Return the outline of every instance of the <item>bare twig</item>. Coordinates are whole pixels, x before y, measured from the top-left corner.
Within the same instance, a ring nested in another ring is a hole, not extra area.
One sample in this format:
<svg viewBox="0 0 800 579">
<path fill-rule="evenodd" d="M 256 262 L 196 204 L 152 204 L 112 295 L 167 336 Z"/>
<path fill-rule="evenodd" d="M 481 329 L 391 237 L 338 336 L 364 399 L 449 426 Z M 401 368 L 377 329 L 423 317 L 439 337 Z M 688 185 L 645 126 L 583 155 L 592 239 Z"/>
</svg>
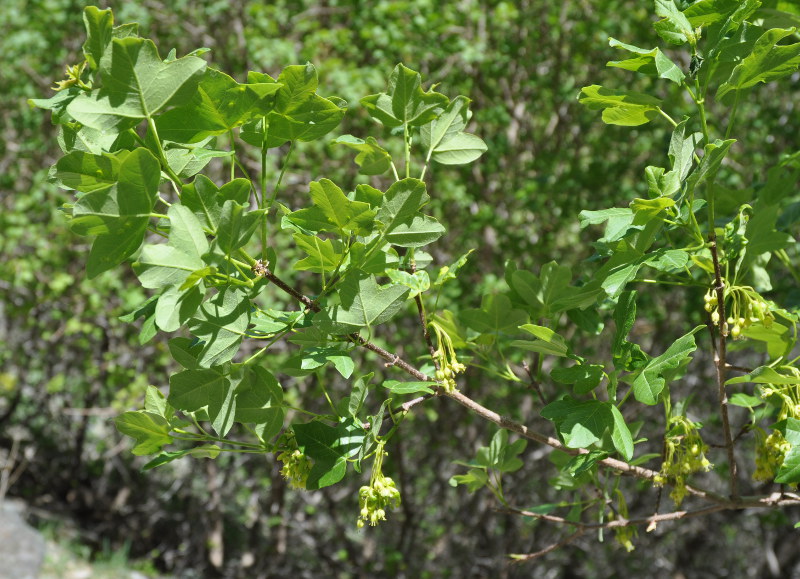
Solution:
<svg viewBox="0 0 800 579">
<path fill-rule="evenodd" d="M 320 312 L 320 307 L 314 301 L 289 285 L 275 275 L 262 261 L 258 260 L 253 267 L 253 272 L 257 275 L 261 276 L 268 280 L 303 304 L 309 309 L 315 312 Z"/>
<path fill-rule="evenodd" d="M 532 431 L 525 426 L 484 407 L 457 390 L 445 394 L 449 397 L 478 415 L 506 429 L 517 433 L 524 437 L 546 445 L 571 455 L 588 454 L 589 450 L 568 448 L 557 439 Z M 631 465 L 623 461 L 611 458 L 597 460 L 597 463 L 613 469 L 623 474 L 652 481 L 657 477 L 659 473 L 650 469 Z M 727 499 L 715 493 L 687 485 L 686 489 L 689 494 L 717 503 L 729 501 Z"/>
<path fill-rule="evenodd" d="M 734 443 L 729 420 L 727 392 L 725 388 L 726 374 L 726 351 L 727 327 L 724 296 L 725 283 L 722 277 L 718 254 L 716 236 L 713 230 L 709 234 L 709 246 L 714 266 L 715 284 L 714 289 L 716 293 L 720 329 L 718 343 L 715 354 L 715 362 L 718 390 L 718 398 L 725 445 L 729 464 L 730 492 L 731 498 L 736 499 L 739 493 L 738 485 L 737 466 L 734 451 Z"/>
<path fill-rule="evenodd" d="M 546 405 L 547 403 L 542 391 L 541 386 L 539 382 L 535 377 L 530 367 L 526 361 L 523 361 L 522 364 L 523 369 L 526 373 L 529 379 L 529 382 L 531 386 L 537 393 L 542 404 Z"/>
<path fill-rule="evenodd" d="M 565 546 L 580 537 L 586 531 L 579 527 L 576 532 L 562 540 L 534 553 L 522 555 L 518 554 L 511 555 L 514 564 L 518 564 L 528 562 L 539 558 L 549 553 Z"/>
</svg>

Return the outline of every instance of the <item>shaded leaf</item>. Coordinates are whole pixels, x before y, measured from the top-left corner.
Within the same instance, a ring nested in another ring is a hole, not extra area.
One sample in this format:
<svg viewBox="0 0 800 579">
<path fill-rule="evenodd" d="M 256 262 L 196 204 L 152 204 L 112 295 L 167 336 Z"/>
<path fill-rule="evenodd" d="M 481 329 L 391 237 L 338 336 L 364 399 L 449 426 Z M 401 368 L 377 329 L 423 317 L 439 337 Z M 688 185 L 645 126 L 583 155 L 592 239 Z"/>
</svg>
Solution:
<svg viewBox="0 0 800 579">
<path fill-rule="evenodd" d="M 133 454 L 138 456 L 152 454 L 160 451 L 163 446 L 173 441 L 169 435 L 170 430 L 168 422 L 161 416 L 148 412 L 136 411 L 138 412 L 126 412 L 115 418 L 115 426 L 122 434 L 135 438 L 136 444 L 132 450 Z"/>
<path fill-rule="evenodd" d="M 694 334 L 706 326 L 699 326 L 677 340 L 661 355 L 650 360 L 633 382 L 632 386 L 635 398 L 644 404 L 655 405 L 658 401 L 661 393 L 666 385 L 665 372 L 675 369 L 688 358 L 696 348 Z"/>
</svg>

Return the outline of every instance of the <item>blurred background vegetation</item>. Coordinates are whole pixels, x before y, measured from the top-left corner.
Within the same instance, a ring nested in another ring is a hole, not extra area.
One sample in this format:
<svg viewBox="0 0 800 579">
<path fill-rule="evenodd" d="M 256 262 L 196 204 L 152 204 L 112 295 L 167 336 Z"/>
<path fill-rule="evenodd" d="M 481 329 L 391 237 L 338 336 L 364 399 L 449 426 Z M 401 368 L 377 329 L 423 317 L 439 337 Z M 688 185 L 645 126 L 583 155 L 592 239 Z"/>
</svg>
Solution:
<svg viewBox="0 0 800 579">
<path fill-rule="evenodd" d="M 20 448 L 15 481 L 8 493 L 26 499 L 39 525 L 69 525 L 92 554 L 120 550 L 162 572 L 181 577 L 478 577 L 531 576 L 534 567 L 509 567 L 506 554 L 537 551 L 570 531 L 498 513 L 490 493 L 471 494 L 448 486 L 455 459 L 470 460 L 478 445 L 487 444 L 493 431 L 447 400 L 430 400 L 392 442 L 388 470 L 403 490 L 403 507 L 379 528 L 356 531 L 358 477 L 321 492 L 303 493 L 286 487 L 272 456 L 177 463 L 145 474 L 110 421 L 117 413 L 140 406 L 146 384 L 164 385 L 171 368 L 165 337 L 140 346 L 137 327 L 118 320 L 146 298 L 133 277 L 109 273 L 89 282 L 83 273 L 87 242 L 69 233 L 58 209 L 69 197 L 47 181 L 47 170 L 60 153 L 47 115 L 30 108 L 25 99 L 49 96 L 65 65 L 81 62 L 83 2 L 76 0 L 6 0 L 0 4 L 0 196 L 0 448 Z M 571 0 L 363 1 L 132 0 L 98 5 L 115 9 L 116 23 L 139 21 L 141 34 L 153 38 L 163 54 L 209 47 L 211 64 L 242 81 L 248 69 L 276 75 L 286 65 L 311 61 L 320 72 L 322 93 L 346 98 L 352 110 L 336 133 L 366 137 L 377 129 L 355 106 L 361 96 L 381 91 L 394 64 L 404 62 L 450 97 L 463 93 L 473 100 L 472 128 L 490 147 L 481 160 L 465 168 L 434 167 L 430 175 L 433 214 L 449 227 L 449 235 L 435 246 L 434 258 L 443 265 L 470 248 L 476 250 L 459 284 L 449 289 L 450 309 L 474 307 L 502 281 L 505 260 L 534 271 L 552 259 L 576 269 L 591 253 L 592 233 L 578 230 L 578 211 L 624 205 L 645 192 L 644 166 L 666 164 L 667 124 L 630 128 L 607 126 L 575 101 L 579 87 L 595 83 L 657 93 L 675 119 L 688 107 L 669 86 L 603 66 L 617 56 L 607 42 L 609 35 L 641 47 L 655 46 L 650 2 Z M 777 562 L 783 570 L 797 565 L 800 554 L 787 515 L 726 513 L 642 532 L 631 555 L 610 539 L 587 536 L 535 563 L 536 577 L 626 576 L 635 573 L 699 577 L 768 575 Z M 732 165 L 745 184 L 762 179 L 781 154 L 798 150 L 797 74 L 790 82 L 760 90 L 740 112 L 747 139 Z M 301 147 L 289 171 L 283 202 L 306 192 L 308 181 L 326 176 L 347 189 L 360 180 L 347 150 L 312 143 Z M 545 480 L 555 475 L 544 449 L 528 448 L 525 467 L 508 479 L 506 492 L 523 508 L 558 500 Z M 530 424 L 539 421 L 532 394 L 467 376 L 463 387 L 491 407 Z M 678 336 L 670 321 L 699 309 L 700 295 L 648 296 L 652 318 L 636 332 L 659 349 L 658 335 Z M 393 332 L 395 348 L 418 339 L 414 323 L 400 320 Z M 283 386 L 302 398 L 319 395 L 312 384 L 286 377 Z M 652 492 L 628 505 L 632 511 L 652 504 Z"/>
</svg>

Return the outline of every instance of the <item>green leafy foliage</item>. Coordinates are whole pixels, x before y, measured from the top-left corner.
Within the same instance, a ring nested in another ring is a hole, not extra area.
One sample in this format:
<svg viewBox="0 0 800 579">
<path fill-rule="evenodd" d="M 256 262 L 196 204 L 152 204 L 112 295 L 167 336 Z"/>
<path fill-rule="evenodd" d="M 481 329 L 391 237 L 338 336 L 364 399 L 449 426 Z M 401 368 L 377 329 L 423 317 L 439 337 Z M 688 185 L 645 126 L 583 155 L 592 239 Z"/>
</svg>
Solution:
<svg viewBox="0 0 800 579">
<path fill-rule="evenodd" d="M 716 498 L 714 504 L 740 509 L 736 457 L 725 387 L 746 385 L 729 403 L 750 409 L 753 420 L 772 420 L 789 446 L 770 480 L 797 483 L 797 371 L 789 357 L 796 333 L 797 308 L 764 298 L 777 264 L 783 277 L 797 278 L 792 265 L 796 154 L 768 173 L 764 184 L 731 173 L 746 139 L 733 139 L 741 91 L 789 76 L 798 66 L 790 28 L 771 28 L 752 16 L 757 4 L 701 0 L 682 11 L 673 0 L 655 1 L 655 32 L 674 47 L 688 44 L 688 58 L 668 57 L 662 48 L 644 49 L 612 39 L 611 46 L 631 53 L 609 67 L 650 77 L 652 95 L 594 84 L 581 89 L 577 100 L 611 126 L 665 125 L 666 156 L 644 170 L 643 185 L 616 207 L 580 211 L 582 228 L 604 227 L 587 260 L 578 266 L 549 261 L 531 272 L 508 260 L 502 281 L 480 271 L 481 304 L 457 301 L 469 274 L 466 254 L 455 261 L 428 247 L 447 233 L 441 220 L 457 221 L 425 175 L 433 162 L 446 166 L 475 162 L 491 147 L 470 131 L 470 99 L 424 89 L 422 75 L 399 63 L 389 75 L 386 91 L 360 98 L 361 108 L 384 129 L 379 137 L 338 136 L 331 142 L 353 151 L 361 175 L 378 176 L 375 186 L 319 176 L 308 185 L 308 194 L 283 200 L 284 179 L 299 150 L 336 130 L 348 109 L 342 98 L 318 95 L 320 79 L 313 64 L 285 66 L 277 77 L 251 70 L 244 84 L 205 63 L 202 51 L 161 59 L 155 45 L 131 27 L 114 28 L 110 11 L 86 9 L 86 67 L 71 68 L 56 98 L 34 101 L 59 125 L 63 155 L 50 170 L 53 181 L 76 194 L 66 209 L 74 233 L 96 236 L 86 262 L 92 278 L 131 259 L 141 287 L 157 292 L 126 317 L 142 321 L 142 342 L 161 331 L 186 333 L 169 341 L 169 352 L 184 369 L 169 376 L 169 394 L 148 388 L 143 410 L 125 412 L 115 421 L 119 430 L 135 439 L 134 454 L 157 454 L 146 469 L 186 457 L 214 459 L 229 452 L 275 455 L 292 485 L 313 490 L 337 484 L 372 461 L 370 484 L 359 498 L 361 521 L 376 525 L 401 498 L 393 480 L 382 473 L 385 449 L 414 406 L 441 396 L 502 428 L 451 483 L 488 489 L 508 508 L 502 477 L 525 468 L 526 439 L 508 443 L 508 430 L 576 456 L 554 458 L 553 489 L 576 494 L 571 522 L 627 518 L 627 505 L 610 512 L 607 506 L 630 490 L 618 474 L 672 487 L 671 496 L 679 505 L 691 473 L 708 464 L 698 422 L 686 418 L 688 402 L 682 389 L 668 387 L 704 362 L 715 371 L 718 405 L 708 421 L 722 424 L 731 500 Z M 696 315 L 659 315 L 661 355 L 649 357 L 644 348 L 654 287 L 697 302 Z M 465 396 L 459 387 L 485 376 L 498 389 L 484 402 L 506 406 L 502 415 Z M 747 348 L 767 357 L 762 366 L 730 379 L 733 357 Z M 311 403 L 278 382 L 286 376 L 315 388 L 321 395 Z M 537 408 L 558 439 L 528 428 L 530 408 Z M 655 449 L 666 448 L 660 472 L 639 466 Z M 406 320 L 419 324 L 419 342 L 396 339 Z M 379 374 L 359 372 L 363 355 L 380 357 Z M 678 109 L 678 123 L 668 111 L 682 99 L 695 110 Z M 721 132 L 710 118 L 717 116 L 729 125 Z M 710 341 L 696 342 L 701 329 L 708 329 Z M 693 356 L 700 346 L 713 356 Z M 722 109 L 734 91 L 732 110 Z"/>
</svg>

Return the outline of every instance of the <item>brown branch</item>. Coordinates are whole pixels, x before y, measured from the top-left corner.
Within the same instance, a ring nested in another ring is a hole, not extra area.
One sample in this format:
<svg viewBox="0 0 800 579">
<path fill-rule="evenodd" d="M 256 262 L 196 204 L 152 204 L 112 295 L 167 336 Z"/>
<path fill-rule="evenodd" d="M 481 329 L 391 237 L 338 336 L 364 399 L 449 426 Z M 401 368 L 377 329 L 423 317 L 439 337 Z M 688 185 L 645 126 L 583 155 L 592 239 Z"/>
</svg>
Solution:
<svg viewBox="0 0 800 579">
<path fill-rule="evenodd" d="M 522 555 L 518 554 L 510 555 L 513 559 L 513 564 L 521 564 L 541 557 L 549 553 L 565 546 L 580 537 L 586 531 L 578 527 L 576 532 L 562 540 L 547 547 L 546 548 L 534 553 Z"/>
<path fill-rule="evenodd" d="M 421 295 L 417 294 L 414 299 L 417 307 L 419 318 L 423 333 L 423 336 L 427 345 L 429 353 L 432 359 L 434 366 L 437 371 L 440 370 L 440 365 L 437 357 L 436 356 L 436 349 L 431 338 L 426 319 L 424 307 L 422 302 Z M 416 263 L 412 262 L 410 270 L 413 275 L 416 271 Z"/>
<path fill-rule="evenodd" d="M 415 368 L 397 355 L 389 353 L 388 351 L 370 342 L 355 332 L 346 336 L 349 340 L 358 345 L 377 354 L 381 357 L 404 371 L 413 377 L 420 381 L 434 381 L 429 377 Z"/>
<path fill-rule="evenodd" d="M 418 314 L 423 333 L 423 336 L 427 345 L 430 356 L 437 371 L 440 369 L 438 358 L 436 356 L 436 349 L 432 341 L 426 320 L 425 313 L 420 294 L 417 294 L 414 299 L 418 310 Z"/>
<path fill-rule="evenodd" d="M 523 369 L 526 373 L 529 379 L 529 383 L 538 395 L 540 400 L 543 405 L 548 404 L 543 394 L 540 383 L 535 377 L 527 361 L 523 361 L 522 364 Z"/>
<path fill-rule="evenodd" d="M 737 499 L 739 492 L 738 485 L 737 466 L 734 451 L 734 445 L 729 418 L 727 393 L 725 388 L 726 374 L 726 339 L 728 333 L 725 308 L 724 295 L 725 284 L 723 280 L 719 261 L 716 234 L 713 230 L 709 232 L 709 246 L 714 267 L 715 287 L 720 328 L 718 344 L 715 354 L 715 362 L 718 390 L 718 398 L 726 451 L 729 464 L 730 494 L 732 499 Z"/>
<path fill-rule="evenodd" d="M 639 526 L 668 521 L 672 521 L 711 514 L 727 510 L 740 510 L 750 508 L 773 508 L 777 506 L 793 506 L 800 505 L 800 496 L 781 493 L 774 493 L 770 495 L 753 497 L 743 497 L 738 500 L 728 499 L 714 505 L 690 511 L 686 510 L 660 514 L 655 514 L 648 517 L 629 519 L 623 517 L 603 523 L 585 523 L 578 521 L 572 521 L 565 518 L 553 515 L 538 513 L 506 506 L 498 511 L 535 518 L 586 530 L 611 529 L 618 527 Z"/>
<path fill-rule="evenodd" d="M 525 426 L 484 407 L 457 390 L 444 394 L 481 417 L 494 423 L 503 428 L 517 433 L 524 437 L 574 456 L 589 453 L 587 449 L 575 449 L 567 447 L 557 439 L 532 431 Z M 629 464 L 623 461 L 611 458 L 605 458 L 596 462 L 613 469 L 623 474 L 652 481 L 659 475 L 657 471 Z M 715 493 L 687 485 L 686 490 L 691 494 L 715 503 L 722 503 L 729 502 L 729 500 Z"/>
<path fill-rule="evenodd" d="M 268 280 L 303 304 L 306 308 L 315 312 L 320 312 L 320 307 L 316 302 L 289 285 L 275 275 L 271 271 L 261 260 L 257 260 L 252 269 L 255 274 L 263 277 Z"/>
<path fill-rule="evenodd" d="M 494 423 L 503 428 L 517 433 L 524 437 L 571 455 L 588 454 L 589 450 L 568 448 L 557 439 L 531 431 L 525 426 L 484 407 L 458 391 L 446 392 L 439 387 L 437 395 L 444 394 L 481 417 Z M 416 379 L 422 381 L 435 381 L 401 358 L 374 344 L 356 333 L 351 333 L 346 336 L 352 342 L 376 354 Z M 261 263 L 257 262 L 253 269 L 256 274 L 264 277 L 314 311 L 320 311 L 319 305 L 278 278 Z M 596 461 L 600 464 L 613 469 L 625 475 L 652 481 L 658 476 L 658 472 L 611 458 L 607 458 Z M 727 499 L 715 493 L 687 485 L 685 490 L 690 494 L 718 504 L 728 504 L 737 497 Z M 399 410 L 407 411 L 416 405 L 434 396 L 426 395 L 403 404 Z M 740 499 L 738 504 L 743 504 Z"/>
</svg>

